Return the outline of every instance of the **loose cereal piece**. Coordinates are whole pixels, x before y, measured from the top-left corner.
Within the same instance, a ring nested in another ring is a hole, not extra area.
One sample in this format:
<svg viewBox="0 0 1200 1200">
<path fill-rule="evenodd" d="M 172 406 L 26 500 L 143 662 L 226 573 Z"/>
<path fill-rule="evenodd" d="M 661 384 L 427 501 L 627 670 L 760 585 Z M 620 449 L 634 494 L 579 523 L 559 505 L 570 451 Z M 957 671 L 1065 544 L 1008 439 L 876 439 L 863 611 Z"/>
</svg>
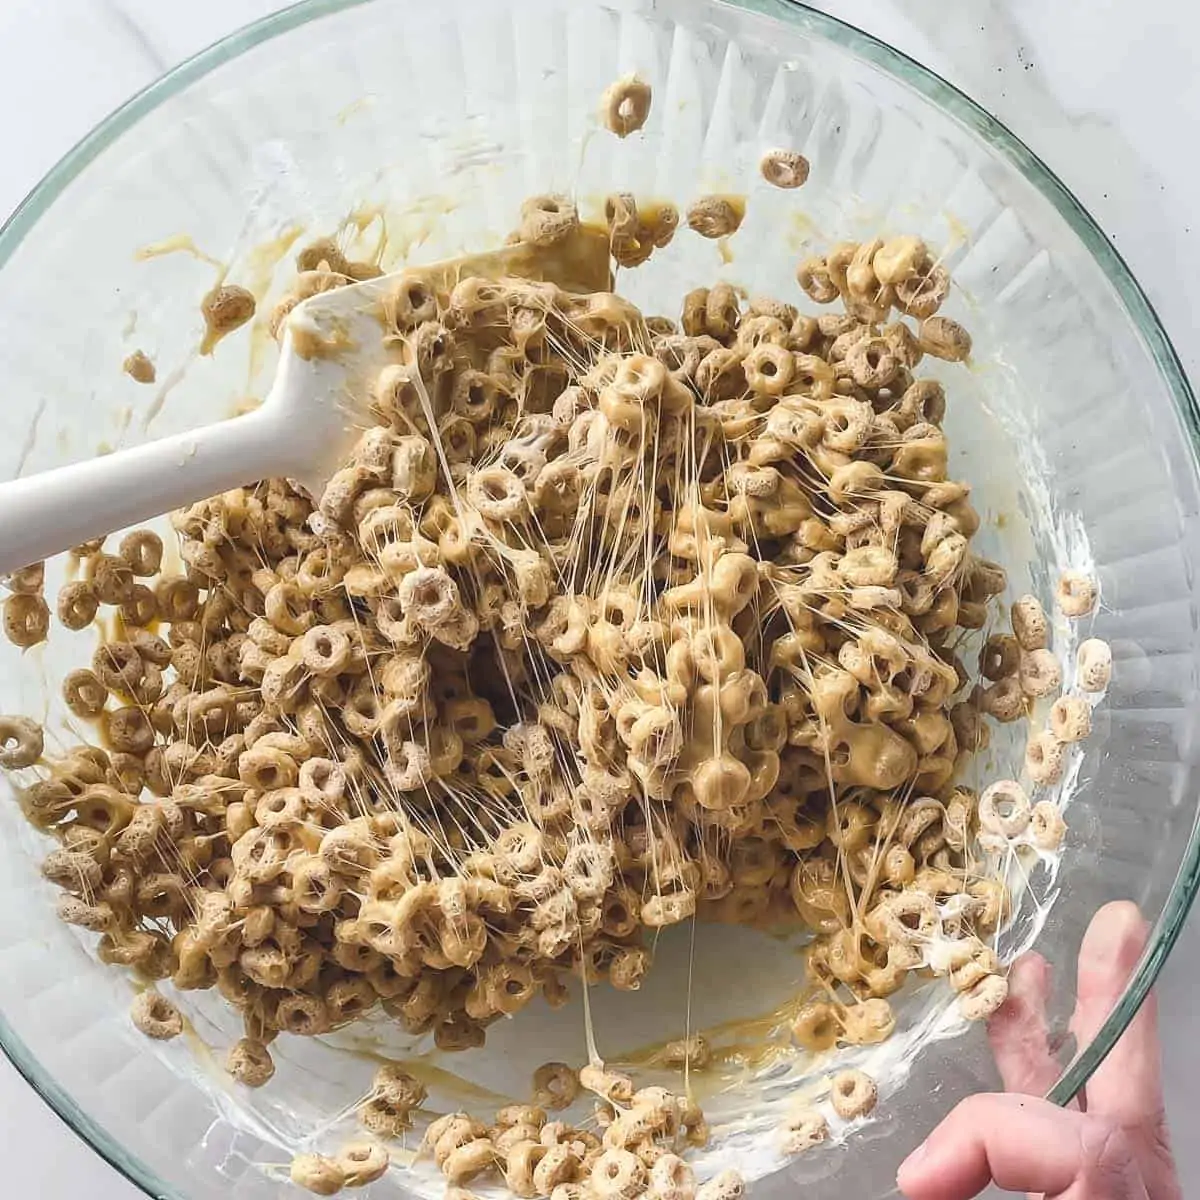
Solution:
<svg viewBox="0 0 1200 1200">
<path fill-rule="evenodd" d="M 316 240 L 301 249 L 296 257 L 296 269 L 302 273 L 315 272 L 323 267 L 333 272 L 343 275 L 347 274 L 348 262 L 334 239 L 330 237 L 324 237 Z"/>
<path fill-rule="evenodd" d="M 785 1119 L 781 1126 L 780 1148 L 784 1154 L 792 1156 L 802 1154 L 826 1140 L 829 1130 L 827 1121 L 819 1112 L 809 1109 L 803 1109 Z"/>
<path fill-rule="evenodd" d="M 980 673 L 987 679 L 994 682 L 1015 675 L 1019 669 L 1021 654 L 1021 648 L 1015 637 L 1010 635 L 996 634 L 989 637 L 980 652 L 979 661 Z"/>
<path fill-rule="evenodd" d="M 685 1039 L 678 1039 L 667 1043 L 657 1058 L 666 1066 L 679 1067 L 685 1066 L 695 1070 L 701 1070 L 710 1064 L 712 1057 L 711 1047 L 702 1034 L 694 1034 Z"/>
<path fill-rule="evenodd" d="M 679 211 L 674 204 L 667 202 L 658 202 L 646 205 L 640 214 L 640 223 L 642 236 L 649 239 L 656 248 L 663 248 L 670 244 L 673 239 L 679 223 Z M 655 318 L 648 318 L 648 324 Z"/>
<path fill-rule="evenodd" d="M 948 946 L 949 953 L 946 964 L 951 985 L 959 994 L 969 991 L 988 976 L 997 974 L 1000 969 L 1000 963 L 994 951 L 977 938 L 966 937 Z"/>
<path fill-rule="evenodd" d="M 872 266 L 879 283 L 885 285 L 895 285 L 900 284 L 916 275 L 928 261 L 928 251 L 923 241 L 916 236 L 904 235 L 887 240 L 876 251 L 872 259 Z"/>
<path fill-rule="evenodd" d="M 15 770 L 32 766 L 41 758 L 44 748 L 44 736 L 42 727 L 30 718 L 14 715 L 0 716 L 0 768 Z"/>
<path fill-rule="evenodd" d="M 183 1019 L 179 1010 L 172 1001 L 153 990 L 146 990 L 136 997 L 131 1007 L 131 1018 L 135 1026 L 146 1036 L 155 1040 L 170 1040 L 180 1035 L 183 1030 Z"/>
<path fill-rule="evenodd" d="M 90 904 L 80 898 L 67 894 L 59 896 L 56 902 L 56 914 L 64 923 L 76 926 L 97 933 L 106 933 L 112 928 L 116 919 L 116 914 L 110 905 L 105 902 Z"/>
<path fill-rule="evenodd" d="M 981 828 L 987 832 L 1009 839 L 1020 836 L 1029 827 L 1031 810 L 1028 795 L 1018 782 L 1013 780 L 1003 780 L 992 784 L 981 794 L 978 804 L 978 812 Z"/>
<path fill-rule="evenodd" d="M 745 1193 L 745 1182 L 741 1173 L 734 1169 L 725 1169 L 700 1186 L 696 1194 L 697 1200 L 741 1200 Z"/>
<path fill-rule="evenodd" d="M 936 313 L 948 295 L 951 287 L 951 280 L 948 272 L 941 264 L 934 264 L 925 271 L 919 271 L 913 276 L 894 284 L 897 307 L 907 315 L 918 320 L 924 320 Z"/>
<path fill-rule="evenodd" d="M 675 1153 L 665 1152 L 650 1166 L 648 1194 L 660 1200 L 694 1200 L 696 1193 L 696 1180 L 691 1166 Z"/>
<path fill-rule="evenodd" d="M 643 1192 L 646 1182 L 646 1169 L 636 1155 L 625 1149 L 608 1148 L 598 1157 L 592 1167 L 590 1181 L 593 1191 L 602 1200 L 632 1200 Z"/>
<path fill-rule="evenodd" d="M 334 1163 L 343 1172 L 345 1179 L 345 1186 L 354 1188 L 368 1185 L 382 1177 L 387 1171 L 390 1164 L 390 1156 L 386 1148 L 376 1142 L 353 1142 L 343 1146 L 334 1159 Z"/>
<path fill-rule="evenodd" d="M 1062 671 L 1060 663 L 1049 649 L 1039 649 L 1025 652 L 1021 655 L 1018 670 L 1018 678 L 1022 692 L 1033 698 L 1041 698 L 1049 695 L 1058 690 L 1062 682 Z"/>
<path fill-rule="evenodd" d="M 1081 643 L 1077 651 L 1076 659 L 1078 682 L 1083 691 L 1092 693 L 1105 691 L 1111 679 L 1112 667 L 1112 653 L 1108 643 L 1100 639 L 1092 638 Z"/>
<path fill-rule="evenodd" d="M 896 1018 L 888 1001 L 880 997 L 872 997 L 847 1007 L 841 1016 L 843 1030 L 841 1039 L 852 1045 L 873 1045 L 887 1040 L 895 1030 Z"/>
<path fill-rule="evenodd" d="M 423 1148 L 432 1149 L 439 1168 L 452 1150 L 486 1134 L 486 1127 L 463 1112 L 452 1112 L 437 1118 L 430 1123 L 425 1132 L 422 1142 Z"/>
<path fill-rule="evenodd" d="M 649 115 L 652 98 L 651 85 L 632 72 L 617 80 L 606 89 L 601 100 L 601 117 L 605 127 L 623 139 L 644 126 Z"/>
<path fill-rule="evenodd" d="M 540 1141 L 548 1148 L 535 1167 L 533 1174 L 533 1185 L 539 1196 L 550 1196 L 556 1187 L 574 1181 L 581 1165 L 581 1156 L 569 1145 L 558 1143 L 550 1144 L 545 1129 Z"/>
<path fill-rule="evenodd" d="M 207 327 L 207 333 L 202 346 L 202 353 L 209 353 L 219 340 L 238 329 L 252 319 L 256 310 L 256 302 L 253 294 L 243 287 L 229 284 L 216 287 L 205 296 L 200 307 Z"/>
<path fill-rule="evenodd" d="M 836 1113 L 844 1119 L 851 1120 L 869 1115 L 876 1106 L 878 1098 L 878 1089 L 874 1081 L 862 1071 L 851 1069 L 838 1072 L 833 1078 L 831 1084 L 831 1102 Z"/>
<path fill-rule="evenodd" d="M 275 1074 L 275 1066 L 267 1046 L 260 1042 L 249 1038 L 243 1038 L 232 1046 L 226 1059 L 226 1070 L 236 1081 L 250 1088 L 263 1087 Z"/>
<path fill-rule="evenodd" d="M 654 249 L 664 247 L 672 241 L 678 225 L 679 215 L 677 208 L 670 203 L 651 203 L 640 209 L 636 199 L 631 193 L 612 193 L 605 199 L 605 219 L 609 236 L 610 252 L 619 266 L 634 267 L 647 261 Z"/>
<path fill-rule="evenodd" d="M 128 599 L 134 585 L 133 572 L 124 559 L 118 556 L 101 553 L 92 556 L 89 562 L 89 572 L 90 580 L 101 603 L 109 605 L 120 605 Z"/>
<path fill-rule="evenodd" d="M 164 550 L 162 539 L 151 530 L 137 530 L 126 535 L 120 543 L 118 553 L 128 566 L 134 576 L 148 578 L 156 576 L 160 571 Z"/>
<path fill-rule="evenodd" d="M 715 239 L 732 235 L 740 227 L 745 215 L 745 201 L 739 197 L 715 195 L 706 195 L 694 201 L 687 211 L 686 218 L 690 228 L 705 238 Z"/>
<path fill-rule="evenodd" d="M 760 171 L 764 179 L 774 186 L 785 189 L 794 189 L 803 186 L 809 177 L 810 169 L 809 161 L 798 152 L 782 149 L 775 149 L 764 153 L 760 163 Z"/>
<path fill-rule="evenodd" d="M 44 642 L 48 634 L 50 622 L 49 606 L 41 595 L 12 594 L 5 600 L 3 608 L 3 626 L 5 635 L 12 644 L 26 649 Z"/>
<path fill-rule="evenodd" d="M 805 259 L 799 265 L 796 272 L 797 282 L 801 288 L 814 302 L 824 304 L 830 303 L 839 297 L 840 292 L 836 282 L 833 278 L 826 259 L 818 256 Z"/>
<path fill-rule="evenodd" d="M 1049 725 L 1055 736 L 1064 743 L 1073 743 L 1081 741 L 1089 736 L 1092 728 L 1092 709 L 1087 700 L 1077 696 L 1063 696 L 1056 700 L 1049 713 Z"/>
<path fill-rule="evenodd" d="M 1067 617 L 1076 618 L 1086 616 L 1094 610 L 1098 596 L 1098 589 L 1095 579 L 1082 571 L 1068 570 L 1061 575 L 1056 588 L 1056 600 L 1059 608 Z"/>
<path fill-rule="evenodd" d="M 589 1063 L 579 1071 L 579 1080 L 582 1087 L 605 1099 L 621 1103 L 628 1103 L 632 1098 L 634 1089 L 632 1081 L 629 1076 Z"/>
<path fill-rule="evenodd" d="M 1031 779 L 1036 783 L 1042 785 L 1052 785 L 1061 779 L 1065 765 L 1066 747 L 1050 730 L 1045 730 L 1030 739 L 1025 752 L 1025 767 Z"/>
<path fill-rule="evenodd" d="M 45 569 L 45 562 L 36 562 L 12 572 L 5 581 L 11 592 L 18 594 L 41 595 L 44 589 Z"/>
<path fill-rule="evenodd" d="M 1048 852 L 1053 852 L 1060 848 L 1067 829 L 1067 825 L 1056 804 L 1051 801 L 1043 801 L 1035 805 L 1031 813 L 1030 835 L 1036 848 Z"/>
<path fill-rule="evenodd" d="M 824 1000 L 810 1000 L 801 1007 L 792 1021 L 791 1030 L 796 1039 L 805 1049 L 816 1052 L 832 1049 L 836 1044 L 841 1033 L 841 1021 L 832 1004 Z"/>
<path fill-rule="evenodd" d="M 516 1141 L 507 1148 L 504 1168 L 504 1177 L 506 1185 L 513 1194 L 526 1200 L 534 1196 L 537 1190 L 534 1175 L 538 1165 L 550 1149 L 538 1141 L 528 1137 Z"/>
<path fill-rule="evenodd" d="M 1044 609 L 1036 597 L 1027 594 L 1021 597 L 1012 604 L 1011 619 L 1014 633 L 1022 649 L 1030 652 L 1046 648 L 1049 630 L 1049 623 Z"/>
<path fill-rule="evenodd" d="M 979 693 L 979 709 L 1002 723 L 1010 723 L 1022 716 L 1026 710 L 1026 699 L 1017 678 L 1010 676 L 997 681 Z"/>
<path fill-rule="evenodd" d="M 126 600 L 120 606 L 122 618 L 127 627 L 134 629 L 144 629 L 155 622 L 159 616 L 157 597 L 152 589 L 142 584 L 135 584 Z"/>
<path fill-rule="evenodd" d="M 918 346 L 926 353 L 938 358 L 950 361 L 964 361 L 971 355 L 972 339 L 967 330 L 957 322 L 942 316 L 932 316 L 922 321 L 918 333 Z"/>
<path fill-rule="evenodd" d="M 62 888 L 82 896 L 93 894 L 102 884 L 103 871 L 95 856 L 82 849 L 61 848 L 51 852 L 42 863 L 41 872 L 44 878 Z"/>
<path fill-rule="evenodd" d="M 144 384 L 153 384 L 156 380 L 156 369 L 154 363 L 140 348 L 125 358 L 122 370 L 137 382 Z"/>
<path fill-rule="evenodd" d="M 424 1084 L 397 1065 L 388 1063 L 380 1067 L 373 1081 L 373 1094 L 380 1096 L 398 1106 L 413 1109 L 420 1108 L 427 1098 L 427 1090 Z"/>
<path fill-rule="evenodd" d="M 293 1158 L 290 1169 L 290 1177 L 293 1183 L 313 1193 L 324 1196 L 336 1195 L 346 1184 L 345 1172 L 337 1162 L 318 1154 L 307 1153 L 297 1155 Z"/>
<path fill-rule="evenodd" d="M 413 1126 L 412 1108 L 395 1104 L 383 1097 L 373 1097 L 358 1107 L 358 1118 L 361 1125 L 376 1136 L 387 1138 L 399 1138 Z"/>
<path fill-rule="evenodd" d="M 546 194 L 527 199 L 521 206 L 521 221 L 519 232 L 521 239 L 538 246 L 549 246 L 561 242 L 579 227 L 579 218 L 575 204 L 568 196 L 560 194 Z"/>
<path fill-rule="evenodd" d="M 571 1067 L 561 1062 L 547 1062 L 536 1069 L 533 1077 L 534 1103 L 549 1109 L 560 1110 L 568 1107 L 576 1098 L 580 1089 L 579 1077 Z"/>
<path fill-rule="evenodd" d="M 1008 985 L 1006 979 L 998 975 L 989 975 L 959 996 L 959 1010 L 967 1020 L 973 1021 L 986 1019 L 996 1012 L 1008 997 Z"/>
</svg>

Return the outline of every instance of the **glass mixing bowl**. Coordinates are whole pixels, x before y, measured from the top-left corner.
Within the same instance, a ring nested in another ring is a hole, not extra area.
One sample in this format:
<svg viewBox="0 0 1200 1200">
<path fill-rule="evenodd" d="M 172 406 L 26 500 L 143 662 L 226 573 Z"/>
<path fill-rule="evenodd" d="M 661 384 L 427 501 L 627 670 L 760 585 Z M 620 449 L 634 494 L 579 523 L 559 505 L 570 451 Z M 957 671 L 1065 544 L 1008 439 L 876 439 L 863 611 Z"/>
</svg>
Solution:
<svg viewBox="0 0 1200 1200">
<path fill-rule="evenodd" d="M 238 33 L 178 68 L 107 120 L 58 165 L 0 233 L 0 373 L 10 399 L 0 412 L 0 471 L 9 477 L 201 424 L 264 392 L 274 361 L 264 323 L 201 359 L 199 301 L 223 268 L 270 304 L 296 238 L 343 230 L 368 245 L 385 236 L 384 264 L 431 260 L 500 243 L 526 194 L 571 190 L 586 209 L 615 187 L 685 203 L 701 191 L 747 191 L 750 215 L 724 261 L 715 245 L 688 236 L 618 285 L 651 309 L 673 310 L 686 289 L 722 276 L 762 293 L 794 297 L 793 268 L 806 247 L 893 230 L 918 232 L 939 250 L 957 280 L 953 309 L 975 332 L 974 366 L 947 370 L 954 474 L 970 480 L 985 523 L 979 547 L 1045 599 L 1064 565 L 1092 565 L 1102 584 L 1102 608 L 1083 628 L 1113 644 L 1115 676 L 1092 737 L 1068 774 L 1070 835 L 1060 866 L 1036 873 L 1003 948 L 1009 956 L 1031 944 L 1054 966 L 1050 1030 L 1062 1072 L 1050 1095 L 1063 1103 L 1082 1086 L 1135 1012 L 1175 941 L 1197 885 L 1195 701 L 1200 621 L 1192 583 L 1197 551 L 1197 410 L 1189 386 L 1151 307 L 1106 237 L 1044 164 L 964 95 L 885 45 L 790 0 L 588 0 L 310 0 Z M 261 1094 L 236 1093 L 216 1063 L 234 1028 L 214 998 L 186 999 L 193 1029 L 176 1043 L 150 1046 L 129 1025 L 130 983 L 54 917 L 51 891 L 36 871 L 40 845 L 10 801 L 0 811 L 0 1042 L 21 1071 L 73 1127 L 127 1176 L 155 1196 L 271 1196 L 296 1145 L 321 1142 L 331 1119 L 364 1091 L 387 1032 L 279 1046 L 279 1075 Z M 999 1085 L 984 1037 L 912 1002 L 903 1021 L 921 1029 L 887 1060 L 881 1117 L 842 1144 L 785 1165 L 760 1152 L 755 1112 L 793 1086 L 790 1077 L 759 1069 L 731 1082 L 713 1102 L 731 1117 L 710 1161 L 749 1165 L 758 1195 L 781 1194 L 802 1180 L 820 1195 L 889 1193 L 898 1161 L 961 1096 Z M 760 935 L 715 933 L 696 930 L 693 1027 L 760 1014 L 797 987 L 802 968 L 793 948 Z M 1150 946 L 1102 1030 L 1088 1046 L 1070 1036 L 1075 954 L 1091 913 L 1109 898 L 1134 898 L 1154 924 Z M 578 1001 L 565 1014 L 529 1009 L 461 1064 L 425 1058 L 426 1076 L 487 1106 L 497 1093 L 519 1096 L 536 1061 L 584 1057 Z M 659 1037 L 676 1035 L 691 945 L 672 938 L 638 996 L 593 993 L 602 1051 L 616 1059 Z M 51 747 L 69 735 L 56 681 L 90 654 L 93 634 L 55 636 L 34 653 L 0 649 L 0 709 L 45 717 Z M 654 112 L 645 133 L 620 143 L 596 129 L 596 100 L 609 81 L 634 68 L 654 84 Z M 797 147 L 813 161 L 812 179 L 799 193 L 769 190 L 756 175 L 763 149 Z M 138 347 L 158 361 L 159 385 L 140 388 L 120 372 L 124 357 Z M 980 769 L 1005 773 L 1014 748 L 1001 738 Z M 375 1194 L 427 1186 L 394 1169 Z M 1054 647 L 1068 655 L 1075 632 L 1058 628 Z"/>
</svg>

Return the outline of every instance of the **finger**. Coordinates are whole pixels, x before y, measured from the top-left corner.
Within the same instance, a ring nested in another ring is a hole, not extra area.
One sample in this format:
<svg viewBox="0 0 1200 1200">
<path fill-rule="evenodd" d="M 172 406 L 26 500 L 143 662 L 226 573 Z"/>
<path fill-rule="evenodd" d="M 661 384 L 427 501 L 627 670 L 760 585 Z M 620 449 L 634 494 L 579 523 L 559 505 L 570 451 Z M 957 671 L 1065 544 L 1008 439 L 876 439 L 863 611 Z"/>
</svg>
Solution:
<svg viewBox="0 0 1200 1200">
<path fill-rule="evenodd" d="M 1064 1110 L 1044 1100 L 1012 1094 L 980 1094 L 961 1103 L 901 1167 L 896 1182 L 909 1200 L 970 1200 L 992 1182 L 1005 1191 L 1043 1193 L 1048 1200 L 1149 1200 L 1127 1140 L 1119 1127 L 1088 1114 Z"/>
<path fill-rule="evenodd" d="M 1008 976 L 1009 992 L 1005 1002 L 990 1019 L 987 1030 L 991 1049 L 1006 1090 L 1034 1095 L 1044 1095 L 1059 1077 L 1060 1068 L 1049 1048 L 1046 1015 L 1046 1004 L 1050 987 L 1050 967 L 1041 955 L 1030 953 L 1015 961 Z"/>
<path fill-rule="evenodd" d="M 1084 936 L 1079 958 L 1077 1001 L 1071 1027 L 1080 1048 L 1086 1047 L 1097 1036 L 1118 1001 L 1141 958 L 1148 935 L 1148 927 L 1135 904 L 1117 901 L 1099 910 Z M 1088 1111 L 1111 1117 L 1126 1127 L 1144 1126 L 1159 1119 L 1163 1107 L 1156 1004 L 1152 994 L 1087 1084 L 1086 1093 Z"/>
</svg>

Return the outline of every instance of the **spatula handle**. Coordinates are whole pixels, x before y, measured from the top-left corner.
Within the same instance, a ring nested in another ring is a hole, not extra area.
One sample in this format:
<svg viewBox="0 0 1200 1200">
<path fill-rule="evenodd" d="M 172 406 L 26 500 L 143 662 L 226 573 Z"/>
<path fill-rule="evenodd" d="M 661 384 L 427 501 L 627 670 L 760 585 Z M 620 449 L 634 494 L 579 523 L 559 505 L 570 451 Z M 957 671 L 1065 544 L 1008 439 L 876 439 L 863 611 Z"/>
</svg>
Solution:
<svg viewBox="0 0 1200 1200">
<path fill-rule="evenodd" d="M 148 520 L 231 488 L 272 476 L 293 475 L 300 466 L 290 460 L 294 452 L 279 427 L 279 414 L 265 408 L 191 432 L 0 484 L 0 574 L 6 574 L 97 537 Z"/>
</svg>

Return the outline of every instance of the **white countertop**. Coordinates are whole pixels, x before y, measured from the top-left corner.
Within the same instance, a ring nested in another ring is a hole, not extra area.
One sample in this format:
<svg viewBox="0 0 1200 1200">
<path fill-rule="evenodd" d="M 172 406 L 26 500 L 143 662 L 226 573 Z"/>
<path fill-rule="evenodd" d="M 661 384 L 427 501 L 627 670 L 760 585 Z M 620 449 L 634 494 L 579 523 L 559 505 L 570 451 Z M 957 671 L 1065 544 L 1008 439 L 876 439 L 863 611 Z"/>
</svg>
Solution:
<svg viewBox="0 0 1200 1200">
<path fill-rule="evenodd" d="M 1190 140 L 1178 130 L 1200 128 L 1200 9 L 1169 0 L 1007 0 L 809 0 L 817 7 L 866 29 L 937 70 L 997 115 L 1052 166 L 1107 230 L 1155 304 L 1192 379 L 1200 381 L 1200 345 L 1192 334 L 1200 319 L 1200 220 L 1200 168 Z M 236 27 L 283 5 L 269 0 L 53 0 L 6 0 L 0 13 L 0 45 L 7 51 L 0 79 L 0 163 L 0 217 L 9 212 L 70 145 L 128 96 L 179 61 Z M 0 1149 L 11 1195 L 26 1191 L 49 1200 L 86 1195 L 96 1200 L 131 1200 L 141 1194 L 78 1141 L 0 1057 Z M 1160 982 L 1160 1002 L 1165 1039 L 1168 1106 L 1179 1136 L 1184 1115 L 1200 1107 L 1200 1012 L 1194 1000 L 1200 981 L 1200 922 L 1191 923 Z M 1200 1195 L 1200 1143 L 1176 1136 L 1185 1194 Z"/>
</svg>

